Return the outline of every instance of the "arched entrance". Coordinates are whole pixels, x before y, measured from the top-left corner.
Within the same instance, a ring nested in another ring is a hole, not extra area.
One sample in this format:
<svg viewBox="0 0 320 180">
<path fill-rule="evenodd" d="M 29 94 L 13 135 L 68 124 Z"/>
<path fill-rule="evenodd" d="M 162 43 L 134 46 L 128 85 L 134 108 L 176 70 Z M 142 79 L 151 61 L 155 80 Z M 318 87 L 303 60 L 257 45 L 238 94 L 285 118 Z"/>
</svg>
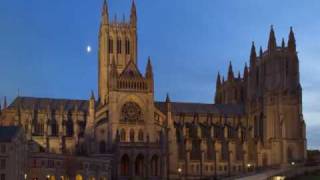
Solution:
<svg viewBox="0 0 320 180">
<path fill-rule="evenodd" d="M 76 176 L 76 180 L 83 180 L 83 179 L 82 175 L 78 174 Z"/>
<path fill-rule="evenodd" d="M 140 154 L 136 157 L 135 164 L 135 176 L 144 176 L 144 156 L 141 154 Z"/>
<path fill-rule="evenodd" d="M 126 154 L 122 156 L 120 166 L 120 174 L 123 176 L 128 176 L 129 174 L 129 161 L 130 163 L 129 158 L 129 156 Z"/>
<path fill-rule="evenodd" d="M 159 161 L 159 157 L 157 155 L 153 155 L 151 159 L 151 175 L 154 176 L 158 176 L 159 174 L 159 163 L 158 165 Z"/>
</svg>

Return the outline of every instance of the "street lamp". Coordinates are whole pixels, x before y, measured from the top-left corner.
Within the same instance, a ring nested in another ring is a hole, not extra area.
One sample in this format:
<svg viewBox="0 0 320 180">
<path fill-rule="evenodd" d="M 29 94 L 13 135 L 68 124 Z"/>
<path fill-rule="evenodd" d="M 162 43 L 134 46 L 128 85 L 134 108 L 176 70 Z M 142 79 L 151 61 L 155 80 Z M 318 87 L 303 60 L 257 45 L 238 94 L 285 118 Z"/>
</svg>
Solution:
<svg viewBox="0 0 320 180">
<path fill-rule="evenodd" d="M 182 168 L 179 167 L 178 170 L 179 178 L 181 179 Z"/>
<path fill-rule="evenodd" d="M 24 179 L 27 180 L 27 174 L 25 173 L 24 175 Z"/>
<path fill-rule="evenodd" d="M 294 166 L 295 164 L 295 162 L 291 162 L 291 165 Z"/>
<path fill-rule="evenodd" d="M 47 180 L 51 179 L 50 178 L 50 175 L 48 174 L 46 177 Z"/>
</svg>

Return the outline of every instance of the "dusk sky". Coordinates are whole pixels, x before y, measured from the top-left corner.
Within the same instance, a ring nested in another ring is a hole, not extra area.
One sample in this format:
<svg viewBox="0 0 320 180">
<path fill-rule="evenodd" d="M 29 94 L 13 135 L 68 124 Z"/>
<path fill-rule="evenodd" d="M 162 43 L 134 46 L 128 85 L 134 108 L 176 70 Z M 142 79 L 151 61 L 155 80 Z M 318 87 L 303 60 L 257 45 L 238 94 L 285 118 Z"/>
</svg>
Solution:
<svg viewBox="0 0 320 180">
<path fill-rule="evenodd" d="M 138 66 L 144 73 L 147 57 L 151 55 L 155 79 L 155 100 L 164 100 L 166 93 L 170 93 L 172 101 L 186 101 L 212 103 L 215 91 L 215 83 L 218 70 L 225 76 L 230 59 L 233 63 L 234 72 L 243 71 L 244 63 L 248 62 L 251 43 L 254 40 L 257 47 L 261 46 L 266 49 L 270 25 L 274 25 L 278 44 L 279 45 L 283 36 L 287 42 L 290 25 L 294 28 L 300 62 L 301 83 L 303 88 L 303 105 L 304 115 L 307 125 L 308 144 L 309 148 L 320 148 L 320 81 L 320 1 L 316 0 L 301 1 L 295 0 L 200 0 L 136 0 L 138 19 Z M 0 0 L 0 101 L 6 95 L 10 103 L 18 94 L 18 88 L 21 96 L 88 99 L 92 88 L 97 93 L 97 49 L 98 31 L 100 20 L 102 0 Z M 127 20 L 130 12 L 131 0 L 109 0 L 109 13 L 112 19 L 117 13 L 117 19 L 122 21 L 124 13 Z M 92 48 L 92 52 L 87 54 L 86 49 L 89 44 Z"/>
</svg>

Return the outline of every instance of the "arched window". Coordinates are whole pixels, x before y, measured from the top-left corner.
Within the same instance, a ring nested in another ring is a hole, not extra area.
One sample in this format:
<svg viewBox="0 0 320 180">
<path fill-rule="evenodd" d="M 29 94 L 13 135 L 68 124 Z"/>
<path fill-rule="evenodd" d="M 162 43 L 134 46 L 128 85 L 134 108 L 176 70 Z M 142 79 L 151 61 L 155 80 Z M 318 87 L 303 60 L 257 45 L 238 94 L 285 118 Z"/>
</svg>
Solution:
<svg viewBox="0 0 320 180">
<path fill-rule="evenodd" d="M 120 169 L 122 177 L 123 176 L 128 176 L 129 174 L 129 161 L 130 163 L 129 158 L 129 156 L 125 154 L 125 155 L 122 156 L 121 161 L 121 165 Z"/>
<path fill-rule="evenodd" d="M 131 129 L 130 132 L 130 142 L 134 142 L 135 140 L 135 134 L 133 129 Z"/>
<path fill-rule="evenodd" d="M 121 54 L 122 52 L 121 53 L 122 45 L 121 47 L 122 43 L 121 40 L 118 36 L 117 41 L 117 54 Z"/>
<path fill-rule="evenodd" d="M 142 130 L 140 128 L 138 135 L 138 140 L 140 141 L 144 141 L 144 134 Z"/>
<path fill-rule="evenodd" d="M 126 133 L 125 129 L 122 129 L 120 133 L 120 140 L 123 142 L 127 141 L 126 140 Z"/>
<path fill-rule="evenodd" d="M 130 41 L 127 37 L 125 41 L 125 52 L 126 54 L 130 54 Z"/>
<path fill-rule="evenodd" d="M 100 141 L 99 148 L 101 154 L 105 154 L 106 152 L 106 145 L 105 141 L 101 140 L 103 141 Z"/>
<path fill-rule="evenodd" d="M 51 124 L 51 136 L 58 136 L 58 127 L 57 123 L 55 119 L 52 119 Z"/>
<path fill-rule="evenodd" d="M 190 155 L 190 159 L 193 160 L 200 160 L 201 156 L 201 151 L 200 147 L 201 143 L 201 140 L 196 138 L 197 139 L 193 139 L 192 142 L 192 146 Z"/>
<path fill-rule="evenodd" d="M 293 150 L 292 147 L 289 146 L 287 149 L 287 162 L 290 163 L 294 160 L 293 154 Z"/>
<path fill-rule="evenodd" d="M 256 116 L 254 118 L 254 136 L 255 138 L 259 137 L 259 122 Z"/>
<path fill-rule="evenodd" d="M 229 149 L 228 142 L 227 141 L 223 141 L 221 147 L 221 152 L 222 160 L 226 161 L 227 160 L 229 159 Z"/>
<path fill-rule="evenodd" d="M 109 37 L 108 46 L 109 44 L 109 54 L 112 54 L 113 52 L 113 41 L 112 37 Z"/>
<path fill-rule="evenodd" d="M 144 174 L 144 156 L 141 154 L 139 154 L 136 159 L 135 164 L 135 175 L 138 176 L 143 176 Z"/>
<path fill-rule="evenodd" d="M 151 160 L 151 175 L 154 176 L 158 176 L 159 174 L 159 166 L 158 162 L 159 164 L 159 159 L 157 155 L 153 155 L 152 159 Z"/>
<path fill-rule="evenodd" d="M 52 113 L 51 126 L 51 136 L 58 136 L 58 125 L 56 119 L 56 113 L 53 109 Z"/>
<path fill-rule="evenodd" d="M 74 131 L 73 129 L 73 125 L 72 114 L 69 110 L 67 117 L 66 128 L 66 135 L 69 137 L 73 136 Z"/>
</svg>

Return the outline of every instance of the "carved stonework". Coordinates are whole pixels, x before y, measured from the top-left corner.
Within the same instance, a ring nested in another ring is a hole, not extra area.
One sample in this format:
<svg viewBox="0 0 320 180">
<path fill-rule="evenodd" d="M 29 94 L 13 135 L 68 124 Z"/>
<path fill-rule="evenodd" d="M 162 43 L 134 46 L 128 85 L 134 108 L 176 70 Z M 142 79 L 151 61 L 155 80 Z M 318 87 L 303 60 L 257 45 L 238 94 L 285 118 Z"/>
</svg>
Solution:
<svg viewBox="0 0 320 180">
<path fill-rule="evenodd" d="M 140 107 L 137 103 L 131 102 L 127 102 L 127 103 L 123 105 L 121 112 L 121 121 L 130 122 L 134 122 L 141 121 L 143 120 L 142 116 L 142 112 Z"/>
</svg>

